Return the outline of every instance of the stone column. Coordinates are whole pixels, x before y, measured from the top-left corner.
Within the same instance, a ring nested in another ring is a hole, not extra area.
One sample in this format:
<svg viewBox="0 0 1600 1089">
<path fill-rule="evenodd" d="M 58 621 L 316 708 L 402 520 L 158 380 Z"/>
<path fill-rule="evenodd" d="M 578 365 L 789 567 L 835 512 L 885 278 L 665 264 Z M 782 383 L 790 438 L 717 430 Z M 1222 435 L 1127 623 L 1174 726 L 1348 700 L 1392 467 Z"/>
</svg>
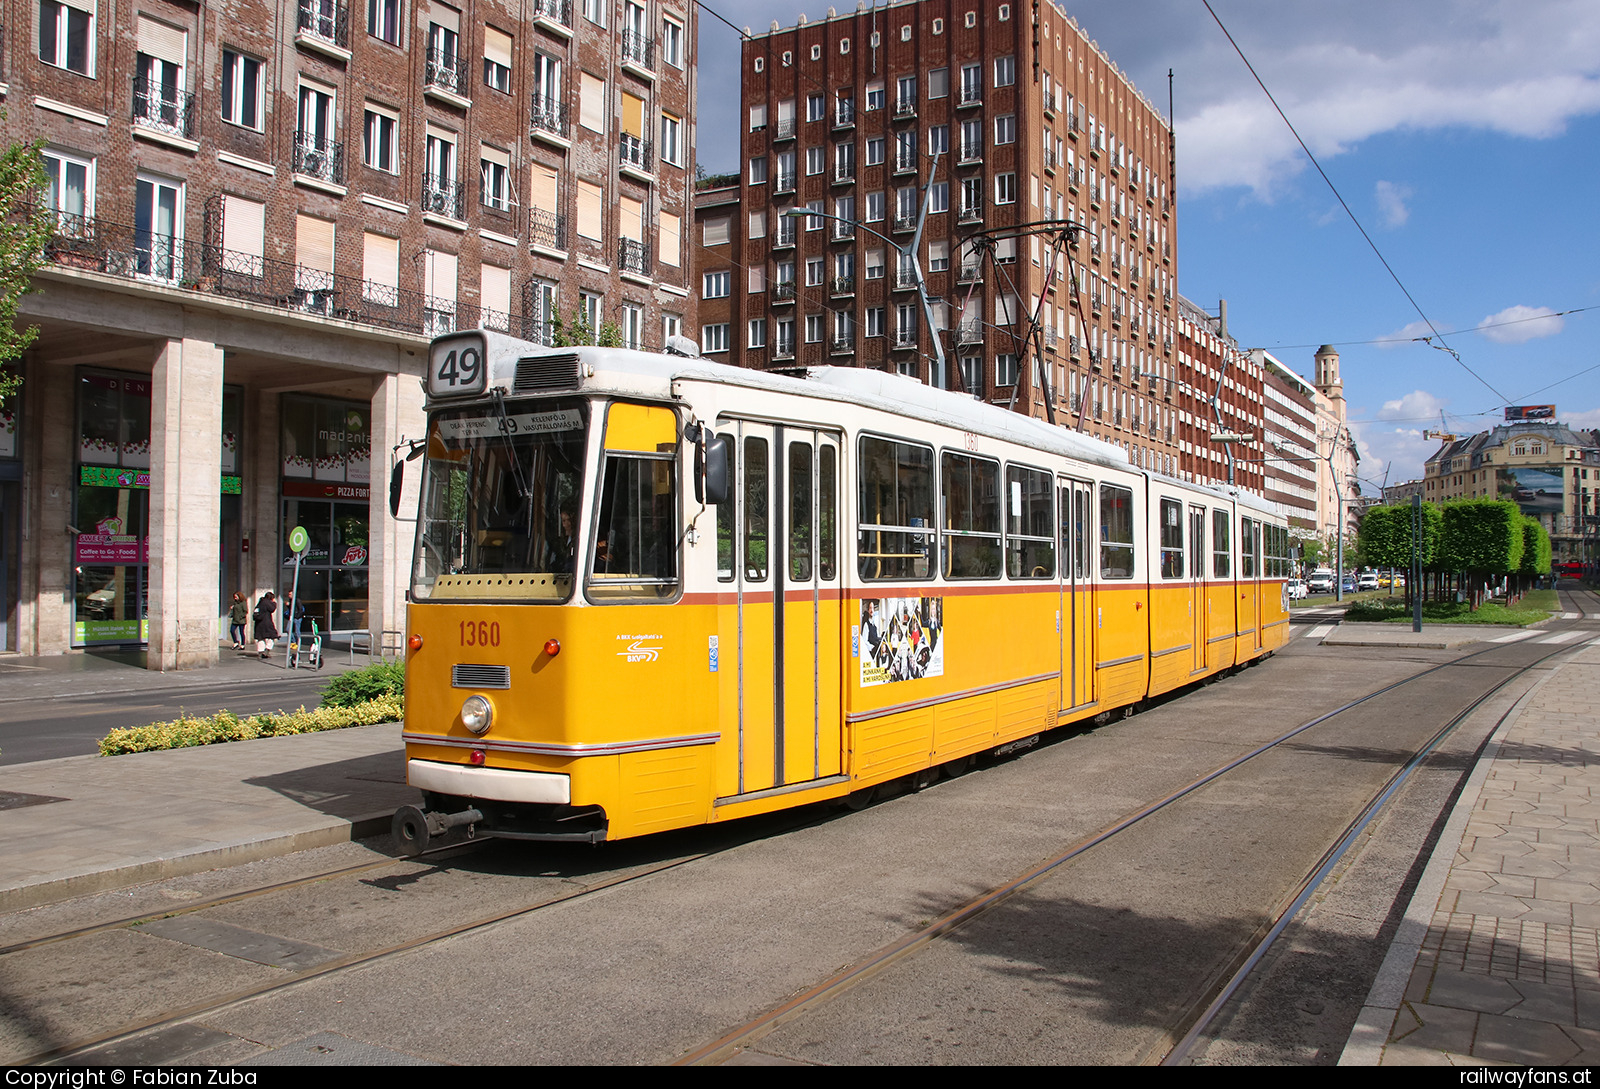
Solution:
<svg viewBox="0 0 1600 1089">
<path fill-rule="evenodd" d="M 371 462 L 369 611 L 368 618 L 376 650 L 384 630 L 405 632 L 406 592 L 409 588 L 422 461 L 406 462 L 403 492 L 398 517 L 391 516 L 389 504 L 390 474 L 396 458 L 405 458 L 406 449 L 393 450 L 402 441 L 424 437 L 426 426 L 421 388 L 415 374 L 389 374 L 378 380 L 371 403 Z"/>
<path fill-rule="evenodd" d="M 250 541 L 250 559 L 246 562 L 244 575 L 245 591 L 252 608 L 263 594 L 270 590 L 282 596 L 280 560 L 284 550 L 280 537 L 281 443 L 280 399 L 278 394 L 251 389 L 247 393 L 244 427 L 246 453 L 242 460 L 245 476 L 242 532 Z M 247 624 L 247 643 L 253 639 L 252 625 Z"/>
<path fill-rule="evenodd" d="M 152 373 L 148 668 L 161 671 L 215 666 L 219 647 L 218 591 L 220 536 L 221 417 L 224 364 L 222 349 L 205 340 L 168 340 L 158 356 Z"/>
<path fill-rule="evenodd" d="M 18 651 L 23 654 L 59 654 L 67 651 L 71 643 L 73 538 L 66 527 L 71 520 L 77 482 L 74 478 L 77 436 L 75 371 L 69 367 L 34 360 L 27 364 L 24 417 L 25 453 L 23 493 L 26 512 L 21 538 L 21 576 L 19 580 Z"/>
</svg>

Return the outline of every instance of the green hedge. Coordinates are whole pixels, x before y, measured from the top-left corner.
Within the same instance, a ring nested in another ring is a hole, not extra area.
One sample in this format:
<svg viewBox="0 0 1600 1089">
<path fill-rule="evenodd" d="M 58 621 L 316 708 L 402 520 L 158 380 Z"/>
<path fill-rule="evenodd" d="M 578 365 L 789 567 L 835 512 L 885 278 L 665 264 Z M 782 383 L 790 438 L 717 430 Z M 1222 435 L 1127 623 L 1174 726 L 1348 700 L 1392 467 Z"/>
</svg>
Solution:
<svg viewBox="0 0 1600 1089">
<path fill-rule="evenodd" d="M 322 691 L 322 707 L 351 707 L 387 696 L 404 699 L 405 663 L 399 659 L 391 661 L 375 661 L 359 669 L 346 671 L 334 678 Z"/>
<path fill-rule="evenodd" d="M 105 756 L 212 744 L 257 738 L 317 732 L 402 720 L 404 712 L 403 698 L 391 694 L 346 707 L 323 706 L 311 711 L 301 706 L 297 711 L 262 714 L 242 718 L 226 710 L 207 716 L 181 716 L 173 721 L 110 731 L 99 743 L 100 753 Z"/>
</svg>

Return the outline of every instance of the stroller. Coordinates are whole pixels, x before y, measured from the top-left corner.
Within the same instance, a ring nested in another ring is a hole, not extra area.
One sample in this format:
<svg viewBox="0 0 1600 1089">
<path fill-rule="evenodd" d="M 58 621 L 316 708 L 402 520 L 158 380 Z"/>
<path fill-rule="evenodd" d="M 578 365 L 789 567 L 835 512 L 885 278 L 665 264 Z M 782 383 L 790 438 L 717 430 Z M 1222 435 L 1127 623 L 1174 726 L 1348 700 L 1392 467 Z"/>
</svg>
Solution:
<svg viewBox="0 0 1600 1089">
<path fill-rule="evenodd" d="M 295 669 L 304 667 L 320 670 L 324 663 L 320 630 L 315 619 L 309 620 L 310 630 L 309 640 L 305 645 L 305 652 L 303 665 L 300 656 L 301 643 L 297 640 L 290 643 L 288 668 Z"/>
</svg>

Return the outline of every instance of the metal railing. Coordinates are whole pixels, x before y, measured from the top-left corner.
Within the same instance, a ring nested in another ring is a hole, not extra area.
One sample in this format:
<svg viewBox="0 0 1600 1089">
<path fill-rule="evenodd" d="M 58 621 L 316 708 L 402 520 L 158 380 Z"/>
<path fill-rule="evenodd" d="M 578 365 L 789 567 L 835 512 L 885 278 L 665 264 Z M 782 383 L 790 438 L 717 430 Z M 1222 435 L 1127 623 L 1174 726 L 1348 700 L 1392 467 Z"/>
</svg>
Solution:
<svg viewBox="0 0 1600 1089">
<path fill-rule="evenodd" d="M 774 249 L 792 247 L 796 244 L 796 231 L 793 220 L 785 220 L 780 222 L 780 226 L 774 238 L 772 245 Z"/>
<path fill-rule="evenodd" d="M 982 223 L 984 218 L 983 207 L 980 202 L 979 204 L 964 204 L 960 206 L 957 220 L 959 224 L 967 224 Z"/>
<path fill-rule="evenodd" d="M 185 138 L 193 138 L 195 128 L 194 93 L 165 89 L 144 77 L 136 77 L 134 81 L 132 120 L 137 126 Z"/>
<path fill-rule="evenodd" d="M 964 164 L 978 162 L 982 160 L 984 146 L 982 140 L 972 141 L 962 140 L 959 146 L 958 162 Z"/>
<path fill-rule="evenodd" d="M 913 230 L 916 225 L 917 217 L 915 213 L 896 213 L 893 221 L 892 230 L 899 232 Z"/>
<path fill-rule="evenodd" d="M 464 96 L 466 87 L 466 77 L 465 66 L 461 56 L 457 51 L 435 48 L 430 48 L 427 53 L 425 66 L 424 85 L 457 95 Z"/>
<path fill-rule="evenodd" d="M 899 290 L 908 290 L 916 287 L 917 279 L 915 271 L 910 267 L 897 268 L 894 278 L 894 289 Z"/>
<path fill-rule="evenodd" d="M 532 0 L 532 13 L 534 18 L 543 18 L 553 21 L 570 28 L 572 24 L 570 0 Z"/>
<path fill-rule="evenodd" d="M 854 352 L 855 344 L 853 336 L 837 336 L 832 339 L 830 346 L 833 354 L 844 354 Z"/>
<path fill-rule="evenodd" d="M 297 31 L 343 49 L 348 49 L 349 33 L 349 11 L 347 5 L 326 0 L 298 0 Z"/>
<path fill-rule="evenodd" d="M 447 178 L 429 173 L 424 173 L 421 181 L 420 204 L 424 212 L 438 214 L 457 221 L 464 220 L 464 186 L 460 183 Z"/>
<path fill-rule="evenodd" d="M 796 285 L 794 281 L 782 281 L 774 284 L 772 288 L 772 296 L 774 303 L 792 303 L 796 297 Z"/>
<path fill-rule="evenodd" d="M 567 217 L 556 213 L 533 208 L 529 215 L 529 224 L 530 244 L 558 250 L 568 249 L 567 232 Z"/>
<path fill-rule="evenodd" d="M 777 174 L 774 186 L 775 194 L 794 193 L 796 185 L 796 176 L 794 172 Z"/>
<path fill-rule="evenodd" d="M 853 294 L 855 289 L 855 277 L 851 275 L 834 277 L 832 281 L 832 295 L 846 295 Z"/>
<path fill-rule="evenodd" d="M 836 164 L 834 175 L 835 182 L 840 183 L 853 182 L 856 176 L 856 171 L 854 162 Z"/>
<path fill-rule="evenodd" d="M 957 280 L 958 284 L 982 283 L 982 265 L 978 263 L 962 265 L 958 273 Z"/>
<path fill-rule="evenodd" d="M 894 332 L 891 347 L 896 350 L 913 349 L 917 347 L 918 339 L 917 329 L 898 329 Z"/>
<path fill-rule="evenodd" d="M 625 30 L 621 37 L 623 59 L 625 63 L 631 62 L 645 69 L 651 69 L 653 65 L 653 39 L 637 31 Z"/>
<path fill-rule="evenodd" d="M 778 119 L 775 123 L 773 129 L 773 141 L 792 139 L 796 132 L 796 121 L 792 118 Z"/>
<path fill-rule="evenodd" d="M 895 159 L 895 172 L 899 173 L 906 172 L 915 172 L 917 168 L 917 156 L 915 151 L 908 151 L 901 149 L 897 149 Z"/>
<path fill-rule="evenodd" d="M 530 135 L 542 132 L 552 134 L 564 139 L 568 137 L 569 129 L 568 109 L 564 101 L 535 94 L 532 97 L 530 120 Z"/>
<path fill-rule="evenodd" d="M 345 168 L 342 142 L 317 138 L 311 133 L 301 129 L 295 133 L 292 150 L 291 169 L 293 173 L 338 185 L 344 184 Z"/>
<path fill-rule="evenodd" d="M 841 100 L 836 106 L 834 128 L 845 128 L 855 126 L 855 109 L 853 101 Z"/>
<path fill-rule="evenodd" d="M 959 323 L 956 332 L 956 343 L 963 346 L 983 343 L 983 329 L 981 320 L 969 320 Z"/>
<path fill-rule="evenodd" d="M 637 136 L 625 133 L 620 135 L 618 146 L 618 164 L 623 167 L 631 167 L 648 173 L 653 167 L 652 143 Z"/>
<path fill-rule="evenodd" d="M 833 221 L 832 237 L 836 241 L 847 240 L 855 238 L 855 224 L 850 221 Z"/>
<path fill-rule="evenodd" d="M 915 99 L 897 99 L 894 109 L 894 120 L 902 120 L 916 117 L 917 113 Z"/>
<path fill-rule="evenodd" d="M 959 93 L 958 108 L 979 105 L 982 101 L 982 90 L 981 86 L 974 87 L 970 86 L 963 86 Z"/>
<path fill-rule="evenodd" d="M 618 255 L 618 264 L 621 271 L 642 275 L 648 275 L 650 271 L 650 262 L 648 245 L 642 241 L 624 238 L 619 240 Z"/>
</svg>

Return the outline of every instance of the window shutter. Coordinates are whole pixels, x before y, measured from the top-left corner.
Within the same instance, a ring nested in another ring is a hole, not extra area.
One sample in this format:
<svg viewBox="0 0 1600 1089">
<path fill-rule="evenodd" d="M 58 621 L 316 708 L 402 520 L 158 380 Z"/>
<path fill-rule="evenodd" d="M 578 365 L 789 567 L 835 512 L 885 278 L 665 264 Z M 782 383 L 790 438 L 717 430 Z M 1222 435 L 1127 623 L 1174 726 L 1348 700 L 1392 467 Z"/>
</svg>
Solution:
<svg viewBox="0 0 1600 1089">
<path fill-rule="evenodd" d="M 399 246 L 398 239 L 366 232 L 364 239 L 363 275 L 365 280 L 379 286 L 398 290 L 399 277 L 398 272 Z"/>
<path fill-rule="evenodd" d="M 483 309 L 496 311 L 502 314 L 509 314 L 511 293 L 510 288 L 510 270 L 486 264 L 481 267 L 481 305 Z"/>
<path fill-rule="evenodd" d="M 663 212 L 660 216 L 659 238 L 660 262 L 664 265 L 679 267 L 681 263 L 681 220 L 679 216 Z"/>
<path fill-rule="evenodd" d="M 296 239 L 296 262 L 306 269 L 332 274 L 334 266 L 334 246 L 335 224 L 331 221 L 300 214 L 297 216 Z"/>
<path fill-rule="evenodd" d="M 533 163 L 531 171 L 531 207 L 544 211 L 559 214 L 560 210 L 558 187 L 558 174 L 555 168 L 539 163 Z"/>
<path fill-rule="evenodd" d="M 149 56 L 183 66 L 186 59 L 186 31 L 161 23 L 140 15 L 137 19 L 137 34 L 138 50 Z"/>
<path fill-rule="evenodd" d="M 491 27 L 485 27 L 484 56 L 490 61 L 508 68 L 511 67 L 512 45 L 512 36 Z"/>
<path fill-rule="evenodd" d="M 264 204 L 230 195 L 223 195 L 223 249 L 241 255 L 259 260 L 264 257 Z"/>
</svg>

